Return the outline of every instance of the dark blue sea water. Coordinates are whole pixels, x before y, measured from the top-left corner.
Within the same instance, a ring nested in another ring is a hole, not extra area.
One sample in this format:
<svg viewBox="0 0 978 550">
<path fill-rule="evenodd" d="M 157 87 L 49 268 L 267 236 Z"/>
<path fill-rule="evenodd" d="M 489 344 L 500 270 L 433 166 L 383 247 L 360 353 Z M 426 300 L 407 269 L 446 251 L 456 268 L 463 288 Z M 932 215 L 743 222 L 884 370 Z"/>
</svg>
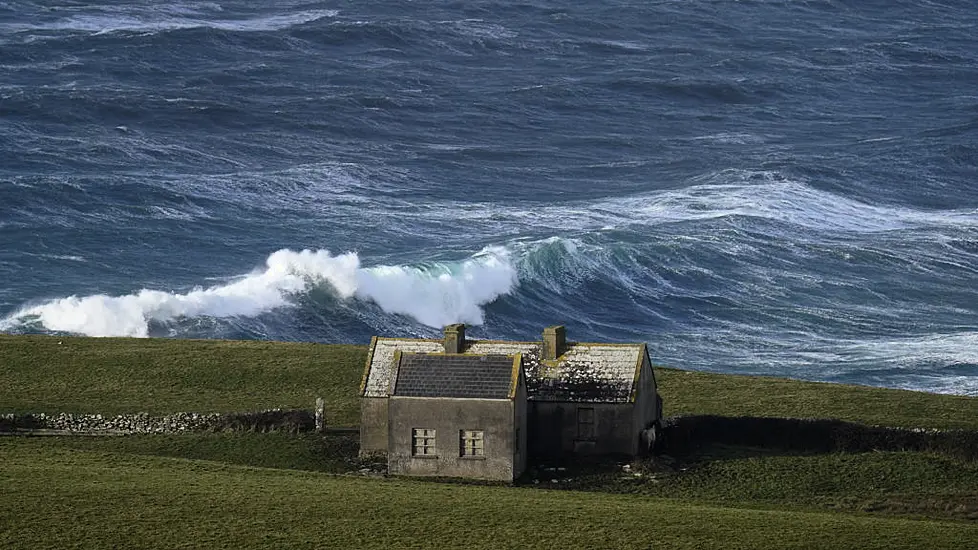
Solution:
<svg viewBox="0 0 978 550">
<path fill-rule="evenodd" d="M 535 339 L 544 325 L 564 323 L 572 340 L 648 341 L 655 363 L 689 369 L 760 374 L 978 395 L 978 11 L 972 1 L 789 0 L 304 2 L 0 1 L 0 331 L 365 343 L 371 335 L 431 336 L 446 322 L 469 322 L 476 337 Z"/>
</svg>

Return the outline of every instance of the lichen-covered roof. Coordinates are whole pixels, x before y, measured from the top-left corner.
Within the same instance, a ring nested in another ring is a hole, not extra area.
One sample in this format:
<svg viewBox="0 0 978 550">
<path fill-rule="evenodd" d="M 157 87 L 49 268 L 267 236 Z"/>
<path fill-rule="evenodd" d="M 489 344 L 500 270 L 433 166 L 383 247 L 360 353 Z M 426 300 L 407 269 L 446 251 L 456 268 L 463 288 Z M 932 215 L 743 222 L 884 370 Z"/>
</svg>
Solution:
<svg viewBox="0 0 978 550">
<path fill-rule="evenodd" d="M 525 364 L 526 369 L 527 391 L 531 399 L 551 401 L 593 401 L 630 402 L 638 366 L 641 359 L 642 345 L 590 344 L 570 344 L 566 352 L 555 362 L 537 361 Z"/>
<path fill-rule="evenodd" d="M 368 357 L 368 368 L 362 394 L 367 397 L 387 397 L 390 389 L 391 378 L 394 366 L 394 358 L 397 351 L 404 353 L 437 353 L 445 351 L 441 340 L 428 340 L 381 338 L 374 338 L 371 344 L 371 348 Z"/>
<path fill-rule="evenodd" d="M 568 343 L 566 352 L 554 361 L 540 361 L 542 342 L 470 341 L 466 343 L 465 355 L 510 355 L 521 354 L 525 373 L 528 399 L 542 401 L 628 402 L 632 399 L 634 382 L 644 353 L 644 344 Z M 375 338 L 372 343 L 362 394 L 366 397 L 388 397 L 395 352 L 439 354 L 444 352 L 442 340 Z"/>
<path fill-rule="evenodd" d="M 390 392 L 391 396 L 412 397 L 435 397 L 501 399 L 512 399 L 518 377 L 519 356 L 499 355 L 441 354 L 432 354 L 402 353 L 396 371 L 394 386 Z"/>
</svg>

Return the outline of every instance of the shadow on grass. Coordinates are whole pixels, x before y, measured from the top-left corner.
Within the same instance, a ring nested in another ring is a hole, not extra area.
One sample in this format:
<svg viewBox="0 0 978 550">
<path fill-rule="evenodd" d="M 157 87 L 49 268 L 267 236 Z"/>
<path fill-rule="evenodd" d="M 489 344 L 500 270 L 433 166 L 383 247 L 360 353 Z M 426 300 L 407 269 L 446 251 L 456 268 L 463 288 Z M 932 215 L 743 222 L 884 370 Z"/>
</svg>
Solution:
<svg viewBox="0 0 978 550">
<path fill-rule="evenodd" d="M 872 426 L 838 420 L 699 415 L 668 418 L 663 424 L 655 454 L 638 458 L 623 456 L 566 457 L 560 459 L 534 459 L 516 484 L 551 488 L 611 492 L 652 492 L 667 495 L 687 482 L 725 469 L 721 464 L 747 459 L 764 459 L 748 470 L 737 470 L 740 475 L 769 477 L 780 462 L 767 462 L 778 457 L 826 457 L 806 464 L 816 468 L 830 468 L 822 475 L 832 477 L 831 465 L 841 460 L 832 456 L 856 455 L 875 452 L 907 452 L 937 454 L 969 462 L 978 461 L 978 431 L 906 429 Z M 857 464 L 874 462 L 857 460 Z"/>
</svg>

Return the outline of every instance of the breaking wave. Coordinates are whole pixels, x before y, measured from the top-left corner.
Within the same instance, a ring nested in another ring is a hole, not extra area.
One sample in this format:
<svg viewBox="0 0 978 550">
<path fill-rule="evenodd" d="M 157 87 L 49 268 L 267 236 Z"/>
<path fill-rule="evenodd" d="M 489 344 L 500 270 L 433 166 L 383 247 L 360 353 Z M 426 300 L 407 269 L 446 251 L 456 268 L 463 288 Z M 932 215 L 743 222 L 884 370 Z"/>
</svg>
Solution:
<svg viewBox="0 0 978 550">
<path fill-rule="evenodd" d="M 490 248 L 457 263 L 434 263 L 418 266 L 391 266 L 361 267 L 359 257 L 351 252 L 335 256 L 324 250 L 280 250 L 268 256 L 265 267 L 230 283 L 178 293 L 146 289 L 124 296 L 93 295 L 81 297 L 71 296 L 28 307 L 0 321 L 0 331 L 20 326 L 38 326 L 44 330 L 96 336 L 120 336 L 147 337 L 152 323 L 163 324 L 185 318 L 205 316 L 222 318 L 240 316 L 250 317 L 291 305 L 293 296 L 305 293 L 318 286 L 326 285 L 341 298 L 372 301 L 387 313 L 406 315 L 425 325 L 437 327 L 456 322 L 480 325 L 484 321 L 482 306 L 513 290 L 517 283 L 516 272 L 504 249 Z"/>
</svg>

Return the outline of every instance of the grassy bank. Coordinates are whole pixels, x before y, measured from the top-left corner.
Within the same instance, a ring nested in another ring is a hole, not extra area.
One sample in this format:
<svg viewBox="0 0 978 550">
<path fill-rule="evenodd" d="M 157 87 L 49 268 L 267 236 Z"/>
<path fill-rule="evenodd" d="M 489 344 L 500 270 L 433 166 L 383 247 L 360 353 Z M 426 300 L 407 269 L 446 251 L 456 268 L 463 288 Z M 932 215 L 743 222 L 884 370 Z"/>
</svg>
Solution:
<svg viewBox="0 0 978 550">
<path fill-rule="evenodd" d="M 813 548 L 966 548 L 978 538 L 978 526 L 962 522 L 928 521 L 794 510 L 734 508 L 643 496 L 371 479 L 173 459 L 74 449 L 24 439 L 13 442 L 0 440 L 5 472 L 0 478 L 0 546 L 7 548 L 84 547 L 156 548 L 189 546 L 223 548 L 287 547 L 292 548 L 354 547 L 363 548 L 445 547 L 494 548 Z"/>
</svg>

